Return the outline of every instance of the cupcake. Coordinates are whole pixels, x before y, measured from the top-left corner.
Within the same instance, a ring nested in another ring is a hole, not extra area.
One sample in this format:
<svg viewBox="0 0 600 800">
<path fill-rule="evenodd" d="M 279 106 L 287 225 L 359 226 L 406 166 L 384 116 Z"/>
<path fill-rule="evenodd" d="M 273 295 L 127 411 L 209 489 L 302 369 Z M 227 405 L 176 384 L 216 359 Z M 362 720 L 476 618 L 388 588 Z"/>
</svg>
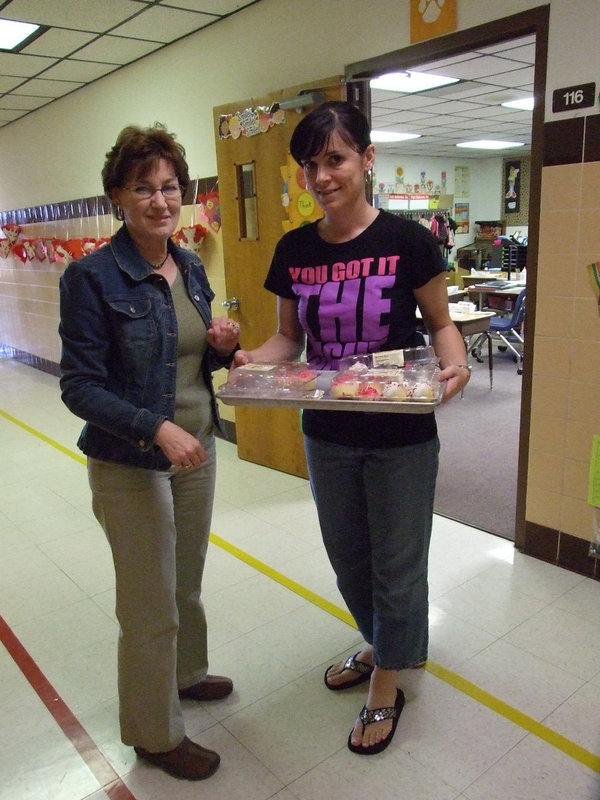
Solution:
<svg viewBox="0 0 600 800">
<path fill-rule="evenodd" d="M 384 386 L 383 391 L 383 399 L 390 401 L 404 401 L 408 399 L 408 391 L 404 383 L 396 381 L 391 381 Z"/>
<path fill-rule="evenodd" d="M 382 396 L 383 388 L 381 382 L 374 380 L 364 380 L 359 384 L 358 395 L 358 399 L 363 400 L 379 400 Z"/>
<path fill-rule="evenodd" d="M 330 388 L 330 396 L 335 399 L 356 399 L 358 395 L 360 383 L 356 376 L 348 372 L 340 374 L 333 379 Z"/>
</svg>

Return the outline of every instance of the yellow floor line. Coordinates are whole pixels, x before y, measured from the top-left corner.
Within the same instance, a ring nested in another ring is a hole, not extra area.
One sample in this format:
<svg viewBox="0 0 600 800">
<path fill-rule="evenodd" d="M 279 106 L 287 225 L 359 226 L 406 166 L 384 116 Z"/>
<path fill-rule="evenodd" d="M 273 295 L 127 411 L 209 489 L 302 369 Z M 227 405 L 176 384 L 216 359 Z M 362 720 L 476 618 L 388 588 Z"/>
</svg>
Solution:
<svg viewBox="0 0 600 800">
<path fill-rule="evenodd" d="M 29 433 L 40 439 L 74 460 L 84 465 L 87 464 L 86 458 L 63 446 L 54 440 L 50 438 L 18 419 L 1 409 L 0 410 L 0 415 L 9 421 L 20 427 Z"/>
<path fill-rule="evenodd" d="M 456 673 L 429 659 L 424 668 L 438 678 L 525 730 L 541 739 L 596 772 L 600 773 L 600 757 L 583 748 L 539 722 L 482 689 Z M 356 629 L 356 623 L 350 614 L 269 566 L 231 544 L 215 534 L 211 532 L 210 541 L 280 584 L 311 602 Z"/>
<path fill-rule="evenodd" d="M 566 755 L 600 774 L 600 757 L 580 746 L 472 683 L 458 674 L 429 659 L 424 669 L 439 679 L 535 736 L 541 739 Z M 348 612 L 322 597 L 215 534 L 211 532 L 210 541 L 228 553 L 347 624 L 356 629 L 355 621 Z M 1 416 L 73 459 L 85 465 L 86 459 L 36 430 L 8 413 L 0 409 Z"/>
</svg>

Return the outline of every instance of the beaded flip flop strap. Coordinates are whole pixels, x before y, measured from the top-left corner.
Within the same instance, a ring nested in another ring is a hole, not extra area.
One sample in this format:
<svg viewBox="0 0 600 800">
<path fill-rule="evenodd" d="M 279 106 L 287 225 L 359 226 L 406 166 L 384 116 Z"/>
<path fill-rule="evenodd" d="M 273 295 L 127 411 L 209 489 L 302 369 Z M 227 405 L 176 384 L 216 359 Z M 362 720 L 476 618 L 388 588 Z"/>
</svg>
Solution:
<svg viewBox="0 0 600 800">
<path fill-rule="evenodd" d="M 374 723 L 383 721 L 387 719 L 393 719 L 399 715 L 399 710 L 395 707 L 387 707 L 370 710 L 364 706 L 359 715 L 359 718 L 364 726 Z"/>
<path fill-rule="evenodd" d="M 355 671 L 359 673 L 368 674 L 372 673 L 373 667 L 363 662 L 357 661 L 354 656 L 350 656 L 346 661 L 343 668 L 344 670 L 349 669 Z"/>
</svg>

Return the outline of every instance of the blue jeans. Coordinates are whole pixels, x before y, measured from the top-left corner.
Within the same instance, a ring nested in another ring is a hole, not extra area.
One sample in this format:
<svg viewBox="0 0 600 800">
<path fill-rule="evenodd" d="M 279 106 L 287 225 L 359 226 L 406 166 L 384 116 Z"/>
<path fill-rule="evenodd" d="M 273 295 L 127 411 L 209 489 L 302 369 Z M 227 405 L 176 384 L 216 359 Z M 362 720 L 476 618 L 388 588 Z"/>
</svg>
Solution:
<svg viewBox="0 0 600 800">
<path fill-rule="evenodd" d="M 305 446 L 312 492 L 316 503 L 324 544 L 337 578 L 337 585 L 366 642 L 373 645 L 375 663 L 385 669 L 404 669 L 426 660 L 428 645 L 428 555 L 432 524 L 435 484 L 438 466 L 439 442 L 437 438 L 421 444 L 392 448 L 354 448 L 305 437 Z"/>
</svg>

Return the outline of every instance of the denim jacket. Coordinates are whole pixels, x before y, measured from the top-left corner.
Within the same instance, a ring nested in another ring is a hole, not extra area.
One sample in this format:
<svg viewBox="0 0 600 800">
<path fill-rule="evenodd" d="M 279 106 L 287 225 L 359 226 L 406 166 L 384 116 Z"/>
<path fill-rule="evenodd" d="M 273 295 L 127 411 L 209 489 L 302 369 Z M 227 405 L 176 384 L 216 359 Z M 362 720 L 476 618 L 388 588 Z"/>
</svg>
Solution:
<svg viewBox="0 0 600 800">
<path fill-rule="evenodd" d="M 60 279 L 61 392 L 63 400 L 71 412 L 87 421 L 77 444 L 84 453 L 95 458 L 151 469 L 168 469 L 171 463 L 152 441 L 163 420 L 174 420 L 178 334 L 176 316 L 169 285 L 162 276 L 154 272 L 137 250 L 124 225 L 106 245 L 68 266 Z M 197 256 L 169 241 L 168 247 L 181 271 L 189 296 L 208 328 L 211 320 L 210 304 L 214 296 L 201 261 Z M 213 370 L 230 365 L 232 355 L 222 358 L 208 346 L 202 365 L 203 378 L 210 390 L 213 417 L 216 425 L 220 424 L 211 376 Z"/>
</svg>

